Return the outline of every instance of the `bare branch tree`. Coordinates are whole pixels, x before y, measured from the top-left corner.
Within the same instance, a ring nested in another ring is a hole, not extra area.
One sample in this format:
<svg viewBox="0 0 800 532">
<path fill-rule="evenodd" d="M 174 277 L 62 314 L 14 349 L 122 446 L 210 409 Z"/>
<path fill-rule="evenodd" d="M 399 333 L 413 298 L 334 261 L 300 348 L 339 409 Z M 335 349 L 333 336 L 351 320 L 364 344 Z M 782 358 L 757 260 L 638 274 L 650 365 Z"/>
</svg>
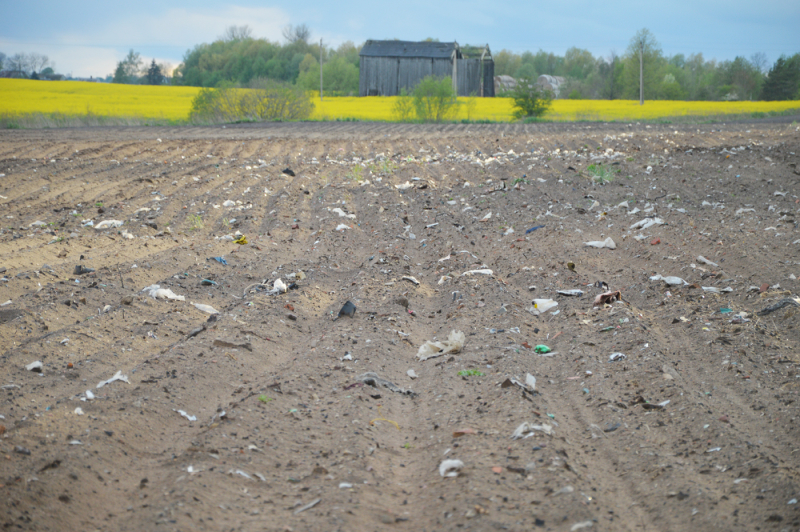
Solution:
<svg viewBox="0 0 800 532">
<path fill-rule="evenodd" d="M 763 74 L 766 74 L 769 70 L 770 67 L 767 56 L 764 52 L 758 52 L 751 55 L 750 62 L 754 68 Z"/>
<path fill-rule="evenodd" d="M 294 43 L 300 41 L 307 43 L 311 36 L 311 31 L 306 24 L 303 24 L 296 26 L 290 24 L 283 28 L 283 36 L 286 41 L 290 43 Z"/>
<path fill-rule="evenodd" d="M 236 26 L 232 25 L 227 28 L 221 38 L 221 40 L 228 42 L 236 42 L 241 41 L 252 38 L 252 32 L 251 28 L 247 25 L 240 26 Z"/>
</svg>

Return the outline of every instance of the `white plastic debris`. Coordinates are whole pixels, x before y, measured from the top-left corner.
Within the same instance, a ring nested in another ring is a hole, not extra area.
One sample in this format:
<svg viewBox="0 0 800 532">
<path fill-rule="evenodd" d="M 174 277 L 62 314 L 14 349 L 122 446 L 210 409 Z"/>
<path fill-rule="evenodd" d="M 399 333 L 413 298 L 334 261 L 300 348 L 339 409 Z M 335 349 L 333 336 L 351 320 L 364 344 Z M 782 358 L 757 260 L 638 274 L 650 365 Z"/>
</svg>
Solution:
<svg viewBox="0 0 800 532">
<path fill-rule="evenodd" d="M 342 489 L 348 489 L 353 487 L 354 486 L 350 483 L 344 482 L 340 482 L 339 484 L 339 488 Z"/>
<path fill-rule="evenodd" d="M 351 219 L 355 219 L 356 215 L 355 214 L 351 214 L 345 213 L 342 209 L 337 207 L 337 208 L 332 209 L 331 213 L 332 212 L 337 214 L 341 217 L 345 217 Z"/>
<path fill-rule="evenodd" d="M 543 432 L 548 435 L 553 435 L 553 427 L 548 424 L 537 425 L 527 422 L 523 422 L 514 432 L 511 437 L 514 440 L 527 438 L 533 436 L 535 431 Z"/>
<path fill-rule="evenodd" d="M 663 277 L 659 274 L 656 275 L 649 278 L 652 281 L 656 281 L 663 280 L 666 284 L 671 286 L 680 285 L 686 285 L 690 284 L 681 278 L 674 276 Z"/>
<path fill-rule="evenodd" d="M 717 264 L 713 262 L 701 255 L 697 257 L 697 261 L 701 263 L 709 265 L 714 267 L 718 267 L 718 264 Z"/>
<path fill-rule="evenodd" d="M 403 280 L 407 280 L 411 282 L 415 285 L 419 285 L 420 283 L 415 277 L 411 276 L 404 276 L 400 279 Z"/>
<path fill-rule="evenodd" d="M 735 213 L 735 215 L 739 215 L 750 212 L 755 212 L 755 209 L 753 208 L 739 208 Z"/>
<path fill-rule="evenodd" d="M 514 233 L 514 231 L 513 227 L 509 227 L 503 234 L 503 236 L 507 236 Z"/>
<path fill-rule="evenodd" d="M 414 370 L 413 369 L 409 369 L 408 371 L 407 369 L 407 374 L 410 379 L 416 379 L 418 376 Z"/>
<path fill-rule="evenodd" d="M 122 226 L 124 222 L 120 220 L 105 220 L 101 222 L 94 226 L 97 230 L 118 228 Z"/>
<path fill-rule="evenodd" d="M 280 279 L 276 279 L 273 284 L 273 291 L 277 291 L 279 293 L 286 293 L 288 289 L 287 285 Z"/>
<path fill-rule="evenodd" d="M 594 523 L 594 522 L 590 520 L 586 520 L 588 521 L 585 521 L 573 524 L 571 528 L 570 527 L 570 532 L 577 532 L 577 531 L 593 527 Z M 652 167 L 647 167 L 650 168 Z"/>
<path fill-rule="evenodd" d="M 414 185 L 408 181 L 404 182 L 406 183 L 395 185 L 395 188 L 399 190 L 406 190 L 413 187 Z"/>
<path fill-rule="evenodd" d="M 84 415 L 84 413 L 81 407 L 77 407 L 76 409 L 75 407 L 74 413 L 77 415 Z"/>
<path fill-rule="evenodd" d="M 461 331 L 452 330 L 449 335 L 447 341 L 427 341 L 418 349 L 417 358 L 421 361 L 452 353 L 456 353 L 460 352 L 464 345 L 466 339 L 465 334 Z"/>
<path fill-rule="evenodd" d="M 220 313 L 216 309 L 209 305 L 198 303 L 192 303 L 193 306 L 199 310 L 206 313 L 211 314 L 218 314 Z"/>
<path fill-rule="evenodd" d="M 478 269 L 476 270 L 472 270 L 462 273 L 462 276 L 478 274 L 483 275 L 489 275 L 489 276 L 493 275 L 493 270 L 489 269 Z"/>
<path fill-rule="evenodd" d="M 440 475 L 443 477 L 457 477 L 459 473 L 460 469 L 464 467 L 464 463 L 460 460 L 449 459 L 441 462 L 439 468 Z"/>
<path fill-rule="evenodd" d="M 618 352 L 614 352 L 616 353 L 612 353 L 609 357 L 609 361 L 611 362 L 627 358 L 625 354 Z"/>
<path fill-rule="evenodd" d="M 340 358 L 340 361 L 352 361 L 353 359 L 352 354 L 349 352 L 347 352 L 344 356 Z"/>
<path fill-rule="evenodd" d="M 577 289 L 571 289 L 569 290 L 558 290 L 557 293 L 561 295 L 572 296 L 581 296 L 585 293 L 581 290 Z"/>
<path fill-rule="evenodd" d="M 528 372 L 526 375 L 526 384 L 528 388 L 531 392 L 535 392 L 536 382 L 536 378 Z"/>
<path fill-rule="evenodd" d="M 535 315 L 541 314 L 558 306 L 557 302 L 551 299 L 533 299 L 533 307 L 531 307 L 530 312 Z"/>
<path fill-rule="evenodd" d="M 146 294 L 155 299 L 167 299 L 174 300 L 185 301 L 185 296 L 179 296 L 170 289 L 165 289 L 160 287 L 160 285 L 152 285 L 144 288 L 142 291 L 148 293 Z"/>
<path fill-rule="evenodd" d="M 34 223 L 29 224 L 29 227 L 42 227 L 47 225 L 45 222 L 36 220 L 38 221 L 32 222 Z"/>
<path fill-rule="evenodd" d="M 335 230 L 337 231 L 341 231 L 351 229 L 348 225 L 344 224 L 339 224 L 336 228 Z"/>
<path fill-rule="evenodd" d="M 185 418 L 190 421 L 195 421 L 197 420 L 196 416 L 192 416 L 188 415 L 185 411 L 181 410 L 174 410 L 178 413 Z"/>
<path fill-rule="evenodd" d="M 630 230 L 638 230 L 636 229 L 644 230 L 649 228 L 655 225 L 661 225 L 665 222 L 660 218 L 646 218 L 630 226 Z"/>
<path fill-rule="evenodd" d="M 31 371 L 42 372 L 43 366 L 42 362 L 40 361 L 36 361 L 26 365 L 25 367 L 27 371 Z"/>
<path fill-rule="evenodd" d="M 127 376 L 123 375 L 121 371 L 117 371 L 115 375 L 109 379 L 105 381 L 101 381 L 95 388 L 100 388 L 117 380 L 129 383 Z"/>
<path fill-rule="evenodd" d="M 601 248 L 616 249 L 616 245 L 612 238 L 609 237 L 602 241 L 595 241 L 585 242 L 584 245 L 596 248 Z"/>
<path fill-rule="evenodd" d="M 86 399 L 88 400 L 92 400 L 96 397 L 95 396 L 91 390 L 86 390 L 84 393 Z"/>
<path fill-rule="evenodd" d="M 227 201 L 223 202 L 223 207 L 233 207 L 237 204 L 234 201 L 230 200 L 225 200 Z"/>
</svg>

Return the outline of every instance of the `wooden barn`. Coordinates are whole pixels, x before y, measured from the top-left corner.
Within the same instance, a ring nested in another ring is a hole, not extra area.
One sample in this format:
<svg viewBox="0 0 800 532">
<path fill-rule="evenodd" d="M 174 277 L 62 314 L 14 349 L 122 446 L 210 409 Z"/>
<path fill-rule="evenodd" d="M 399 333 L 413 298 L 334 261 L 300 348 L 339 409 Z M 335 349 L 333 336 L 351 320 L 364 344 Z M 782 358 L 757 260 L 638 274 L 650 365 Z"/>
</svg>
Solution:
<svg viewBox="0 0 800 532">
<path fill-rule="evenodd" d="M 410 92 L 425 76 L 451 77 L 456 93 L 460 96 L 494 96 L 494 64 L 488 45 L 484 47 L 475 47 L 467 46 L 462 49 L 457 42 L 447 43 L 425 41 L 421 42 L 391 40 L 385 41 L 367 40 L 360 53 L 360 73 L 359 96 L 397 96 L 404 87 Z"/>
</svg>

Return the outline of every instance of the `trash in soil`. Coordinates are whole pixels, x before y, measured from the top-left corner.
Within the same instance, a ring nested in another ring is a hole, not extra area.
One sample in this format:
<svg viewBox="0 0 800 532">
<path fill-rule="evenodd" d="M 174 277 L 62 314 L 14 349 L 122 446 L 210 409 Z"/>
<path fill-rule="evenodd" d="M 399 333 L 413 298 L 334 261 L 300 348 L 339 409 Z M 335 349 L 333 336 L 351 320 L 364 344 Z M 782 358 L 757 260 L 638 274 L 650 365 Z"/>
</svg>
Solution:
<svg viewBox="0 0 800 532">
<path fill-rule="evenodd" d="M 474 435 L 478 433 L 473 429 L 469 428 L 465 428 L 463 429 L 455 430 L 453 433 L 453 438 L 458 438 L 465 435 Z"/>
<path fill-rule="evenodd" d="M 218 262 L 223 265 L 228 265 L 226 259 L 221 256 L 216 256 L 218 257 L 212 257 L 212 259 L 217 261 Z"/>
<path fill-rule="evenodd" d="M 630 226 L 630 230 L 645 230 L 655 225 L 660 225 L 665 224 L 663 220 L 659 218 L 646 218 Z"/>
<path fill-rule="evenodd" d="M 92 400 L 96 397 L 95 396 L 91 390 L 86 390 L 84 393 L 86 401 L 87 400 Z"/>
<path fill-rule="evenodd" d="M 347 316 L 351 318 L 353 317 L 356 311 L 356 306 L 352 302 L 348 300 L 341 308 L 336 319 L 337 319 L 343 316 Z"/>
<path fill-rule="evenodd" d="M 337 214 L 341 217 L 345 217 L 351 219 L 355 219 L 356 215 L 355 214 L 351 214 L 345 213 L 342 209 L 337 207 L 337 208 L 332 209 L 331 213 L 332 212 Z"/>
<path fill-rule="evenodd" d="M 201 285 L 210 286 L 218 286 L 218 283 L 215 281 L 208 279 L 202 279 L 201 281 Z"/>
<path fill-rule="evenodd" d="M 411 276 L 404 276 L 400 279 L 402 280 L 406 280 L 411 282 L 415 285 L 419 285 L 420 283 L 415 277 Z"/>
<path fill-rule="evenodd" d="M 689 283 L 679 277 L 673 276 L 664 277 L 659 274 L 657 274 L 649 278 L 652 281 L 656 281 L 663 280 L 666 284 L 671 286 L 680 285 L 688 285 Z"/>
<path fill-rule="evenodd" d="M 569 290 L 558 290 L 557 293 L 561 295 L 570 296 L 581 296 L 585 293 L 581 290 L 577 289 L 571 289 Z"/>
<path fill-rule="evenodd" d="M 185 418 L 190 421 L 195 421 L 197 420 L 196 416 L 192 416 L 188 415 L 185 411 L 181 410 L 173 410 L 175 411 Z"/>
<path fill-rule="evenodd" d="M 342 231 L 351 229 L 351 227 L 345 224 L 340 224 L 334 229 L 337 231 Z"/>
<path fill-rule="evenodd" d="M 407 372 L 408 377 L 413 380 L 417 378 L 418 376 L 414 370 L 412 369 L 408 369 Z"/>
<path fill-rule="evenodd" d="M 450 460 L 445 460 L 440 463 L 439 468 L 440 475 L 443 477 L 457 477 L 459 473 L 460 469 L 464 467 L 464 463 L 460 460 L 448 459 Z"/>
<path fill-rule="evenodd" d="M 78 415 L 84 415 L 82 408 L 78 407 L 76 407 L 74 411 L 75 414 Z"/>
<path fill-rule="evenodd" d="M 396 393 L 412 396 L 417 395 L 411 390 L 407 390 L 399 387 L 393 383 L 385 379 L 380 378 L 375 372 L 367 372 L 357 378 L 357 380 L 375 388 L 382 387 Z"/>
<path fill-rule="evenodd" d="M 613 362 L 618 360 L 625 359 L 627 358 L 625 354 L 618 352 L 614 353 L 612 353 L 609 357 L 609 362 Z"/>
<path fill-rule="evenodd" d="M 236 244 L 243 245 L 248 244 L 248 242 L 245 235 L 240 235 L 237 239 L 232 242 Z"/>
<path fill-rule="evenodd" d="M 420 347 L 416 356 L 421 361 L 452 353 L 456 353 L 460 352 L 464 345 L 466 338 L 464 333 L 460 331 L 452 330 L 449 335 L 447 341 L 427 341 Z"/>
<path fill-rule="evenodd" d="M 118 228 L 122 226 L 124 222 L 119 220 L 107 220 L 100 222 L 93 227 L 98 230 Z"/>
<path fill-rule="evenodd" d="M 199 310 L 206 313 L 211 314 L 219 314 L 219 311 L 218 311 L 209 305 L 197 303 L 192 303 L 193 306 Z"/>
<path fill-rule="evenodd" d="M 294 515 L 296 515 L 314 507 L 315 506 L 320 502 L 321 502 L 321 498 L 318 498 L 299 508 L 294 511 Z"/>
<path fill-rule="evenodd" d="M 780 301 L 757 312 L 757 315 L 762 316 L 769 314 L 775 311 L 788 306 L 800 306 L 800 298 L 785 298 Z"/>
<path fill-rule="evenodd" d="M 536 315 L 546 312 L 558 306 L 557 302 L 551 299 L 533 299 L 533 307 L 531 307 L 530 312 Z"/>
<path fill-rule="evenodd" d="M 33 371 L 38 373 L 42 373 L 43 371 L 43 365 L 41 361 L 36 361 L 26 365 L 25 367 L 27 371 Z"/>
<path fill-rule="evenodd" d="M 286 293 L 288 289 L 287 285 L 280 279 L 276 279 L 273 284 L 273 289 L 266 293 L 270 295 L 275 295 L 281 293 Z"/>
<path fill-rule="evenodd" d="M 709 265 L 714 267 L 718 267 L 718 264 L 717 264 L 713 262 L 701 255 L 699 256 L 698 256 L 696 260 L 701 263 Z"/>
<path fill-rule="evenodd" d="M 472 270 L 462 273 L 462 276 L 469 275 L 478 274 L 485 275 L 489 275 L 489 276 L 493 275 L 493 270 L 489 269 L 479 269 L 475 270 Z"/>
<path fill-rule="evenodd" d="M 596 248 L 601 248 L 616 249 L 616 245 L 612 238 L 609 237 L 602 241 L 595 241 L 585 242 L 584 245 Z"/>
<path fill-rule="evenodd" d="M 295 176 L 295 172 L 294 171 L 287 167 L 280 172 L 282 173 L 293 177 Z"/>
<path fill-rule="evenodd" d="M 538 425 L 527 422 L 524 422 L 518 426 L 510 438 L 514 440 L 527 438 L 534 435 L 536 431 L 544 433 L 548 435 L 552 435 L 554 434 L 552 425 L 546 424 Z"/>
<path fill-rule="evenodd" d="M 570 527 L 570 532 L 576 532 L 584 529 L 593 527 L 594 523 L 593 521 L 589 520 L 587 521 L 581 522 L 573 524 L 571 528 Z"/>
<path fill-rule="evenodd" d="M 91 268 L 87 268 L 82 265 L 76 265 L 74 270 L 74 274 L 77 275 L 82 275 L 95 272 L 95 269 Z"/>
<path fill-rule="evenodd" d="M 546 226 L 542 225 L 538 225 L 526 230 L 526 234 L 528 234 L 541 228 L 543 228 Z"/>
<path fill-rule="evenodd" d="M 611 303 L 615 301 L 622 301 L 621 291 L 610 291 L 608 292 L 602 293 L 596 296 L 593 303 L 593 306 L 598 306 Z"/>
<path fill-rule="evenodd" d="M 174 300 L 185 301 L 185 297 L 176 295 L 171 289 L 160 288 L 160 285 L 152 285 L 144 288 L 141 292 L 147 292 L 147 295 L 155 299 L 167 299 Z"/>
<path fill-rule="evenodd" d="M 540 354 L 549 353 L 551 350 L 548 346 L 541 344 L 539 345 L 538 345 L 534 348 L 535 352 Z"/>
<path fill-rule="evenodd" d="M 100 388 L 117 380 L 129 383 L 127 376 L 123 375 L 121 370 L 116 372 L 114 376 L 109 379 L 105 381 L 101 381 L 95 388 Z"/>
</svg>

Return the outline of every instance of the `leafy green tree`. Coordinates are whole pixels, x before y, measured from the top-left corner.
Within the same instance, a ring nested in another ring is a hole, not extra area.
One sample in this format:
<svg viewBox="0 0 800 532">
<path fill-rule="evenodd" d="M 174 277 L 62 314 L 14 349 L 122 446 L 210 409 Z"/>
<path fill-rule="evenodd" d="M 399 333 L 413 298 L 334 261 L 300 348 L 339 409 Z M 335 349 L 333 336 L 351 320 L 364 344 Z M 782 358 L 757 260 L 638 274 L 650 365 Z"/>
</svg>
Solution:
<svg viewBox="0 0 800 532">
<path fill-rule="evenodd" d="M 552 94 L 542 91 L 531 78 L 522 78 L 517 80 L 516 87 L 510 91 L 509 95 L 513 100 L 513 105 L 514 109 L 513 116 L 518 119 L 542 116 L 552 105 Z"/>
<path fill-rule="evenodd" d="M 456 94 L 453 88 L 451 77 L 438 78 L 433 76 L 426 76 L 413 90 L 413 102 L 417 119 L 424 122 L 441 122 L 445 120 L 454 118 L 457 111 L 457 105 Z"/>
<path fill-rule="evenodd" d="M 126 57 L 122 61 L 118 62 L 114 74 L 113 83 L 133 84 L 138 82 L 138 78 L 143 62 L 140 56 L 140 54 L 131 49 Z"/>
<path fill-rule="evenodd" d="M 357 94 L 359 85 L 359 70 L 342 56 L 335 56 L 323 64 L 323 77 L 324 93 L 335 96 L 344 96 Z M 319 90 L 319 63 L 308 53 L 299 66 L 300 73 L 297 80 L 297 85 L 311 91 Z"/>
<path fill-rule="evenodd" d="M 788 100 L 796 98 L 800 98 L 800 54 L 796 54 L 790 58 L 783 55 L 777 60 L 769 72 L 763 87 L 761 98 L 768 101 L 783 100 Z"/>
</svg>

